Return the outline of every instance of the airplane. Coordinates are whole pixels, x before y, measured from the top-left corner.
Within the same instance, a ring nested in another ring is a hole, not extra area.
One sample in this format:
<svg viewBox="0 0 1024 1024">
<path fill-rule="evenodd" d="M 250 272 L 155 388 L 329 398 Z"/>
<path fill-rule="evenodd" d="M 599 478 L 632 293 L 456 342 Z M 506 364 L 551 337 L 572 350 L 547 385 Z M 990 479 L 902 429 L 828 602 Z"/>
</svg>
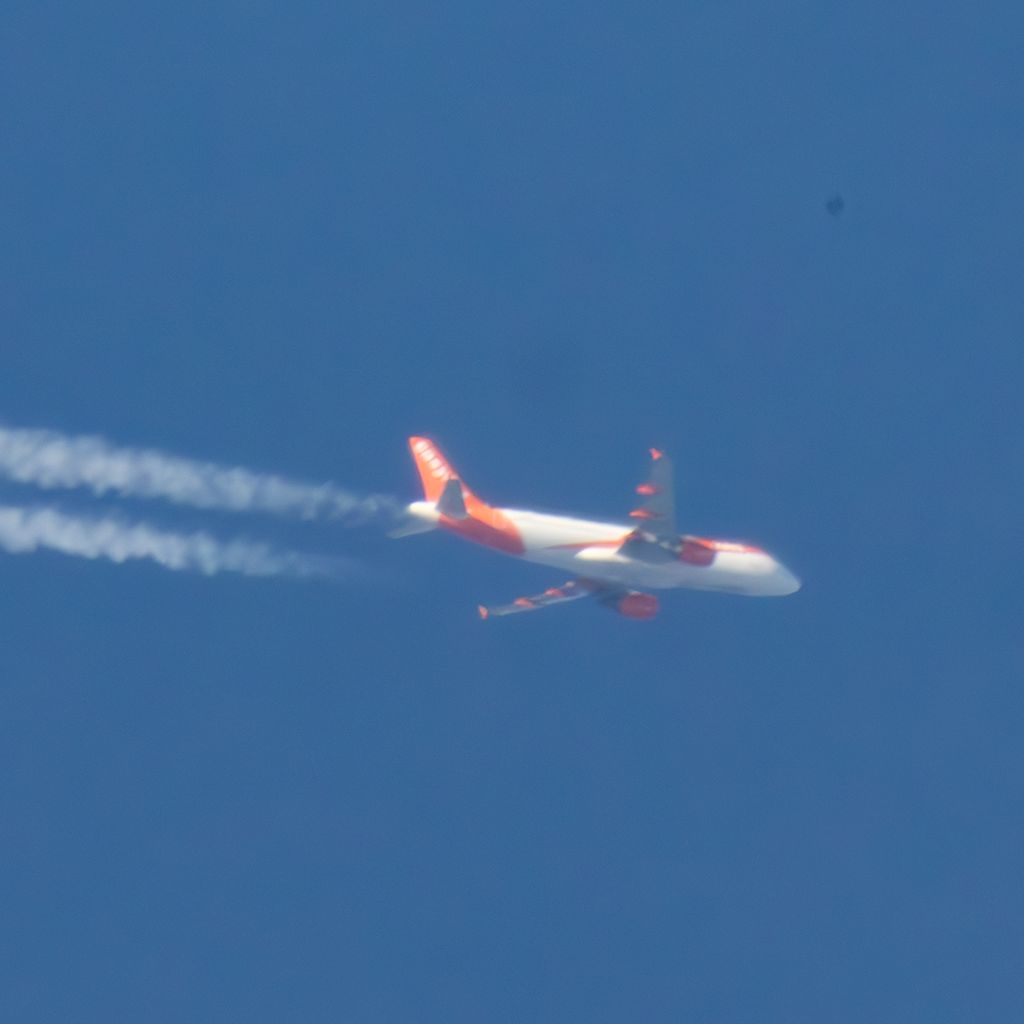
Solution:
<svg viewBox="0 0 1024 1024">
<path fill-rule="evenodd" d="M 441 528 L 469 541 L 530 561 L 570 571 L 574 578 L 532 597 L 521 597 L 505 605 L 477 606 L 481 619 L 538 610 L 582 598 L 593 598 L 602 606 L 632 620 L 652 620 L 659 611 L 659 598 L 640 589 L 684 588 L 756 596 L 785 596 L 800 590 L 801 583 L 793 573 L 766 551 L 751 545 L 679 533 L 676 526 L 672 460 L 660 449 L 650 448 L 651 464 L 648 480 L 635 488 L 642 501 L 630 514 L 636 525 L 601 522 L 519 509 L 491 507 L 470 490 L 433 441 L 416 435 L 407 440 L 422 484 L 424 499 L 407 505 L 405 521 L 390 536 L 403 537 Z"/>
</svg>

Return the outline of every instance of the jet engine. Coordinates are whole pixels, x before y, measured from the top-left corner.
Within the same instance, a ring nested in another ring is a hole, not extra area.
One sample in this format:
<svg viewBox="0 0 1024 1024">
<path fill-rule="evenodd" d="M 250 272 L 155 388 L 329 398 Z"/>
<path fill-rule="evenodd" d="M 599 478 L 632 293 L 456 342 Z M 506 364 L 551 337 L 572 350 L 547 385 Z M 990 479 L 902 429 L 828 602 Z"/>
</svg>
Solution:
<svg viewBox="0 0 1024 1024">
<path fill-rule="evenodd" d="M 607 602 L 603 602 L 605 606 L 625 617 L 638 620 L 646 620 L 654 618 L 658 614 L 659 608 L 658 598 L 652 595 L 635 591 L 630 591 L 620 596 L 616 596 Z"/>
</svg>

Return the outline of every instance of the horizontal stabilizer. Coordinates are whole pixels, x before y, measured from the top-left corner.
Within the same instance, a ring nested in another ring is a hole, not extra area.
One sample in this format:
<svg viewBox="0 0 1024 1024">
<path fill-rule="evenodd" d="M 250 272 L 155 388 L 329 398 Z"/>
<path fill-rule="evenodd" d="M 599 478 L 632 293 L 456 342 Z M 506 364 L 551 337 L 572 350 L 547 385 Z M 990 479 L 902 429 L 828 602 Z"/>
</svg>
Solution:
<svg viewBox="0 0 1024 1024">
<path fill-rule="evenodd" d="M 437 512 L 448 518 L 457 520 L 466 519 L 468 515 L 462 491 L 461 481 L 456 476 L 447 480 L 436 504 Z"/>
<path fill-rule="evenodd" d="M 432 502 L 414 502 L 406 507 L 403 517 L 387 535 L 396 539 L 431 531 L 439 526 L 440 517 Z"/>
<path fill-rule="evenodd" d="M 437 528 L 437 523 L 411 516 L 407 516 L 405 520 L 386 534 L 390 539 L 399 539 L 431 531 Z"/>
</svg>

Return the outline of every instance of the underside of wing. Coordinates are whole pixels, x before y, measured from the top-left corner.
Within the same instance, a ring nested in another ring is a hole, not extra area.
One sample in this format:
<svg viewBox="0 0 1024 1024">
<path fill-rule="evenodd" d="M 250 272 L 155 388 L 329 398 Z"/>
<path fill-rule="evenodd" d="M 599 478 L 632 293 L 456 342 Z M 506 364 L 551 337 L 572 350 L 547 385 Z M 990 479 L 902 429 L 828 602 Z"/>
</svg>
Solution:
<svg viewBox="0 0 1024 1024">
<path fill-rule="evenodd" d="M 497 617 L 524 612 L 536 611 L 546 607 L 592 596 L 599 590 L 600 584 L 587 580 L 571 580 L 559 587 L 550 588 L 538 595 L 530 597 L 521 597 L 508 604 L 492 606 L 479 606 L 478 611 L 481 618 Z"/>
<path fill-rule="evenodd" d="M 660 450 L 652 448 L 650 452 L 652 461 L 648 480 L 637 487 L 636 492 L 642 499 L 640 505 L 629 514 L 637 522 L 637 526 L 625 540 L 619 550 L 625 556 L 652 564 L 671 562 L 677 558 L 680 542 L 675 513 L 674 475 L 671 459 Z"/>
<path fill-rule="evenodd" d="M 594 597 L 600 605 L 629 618 L 638 619 L 649 619 L 654 617 L 659 609 L 658 599 L 652 595 L 587 579 L 576 579 L 532 597 L 521 597 L 508 604 L 493 606 L 479 606 L 478 611 L 482 619 L 535 611 L 555 605 L 587 597 Z"/>
<path fill-rule="evenodd" d="M 636 487 L 636 493 L 641 496 L 641 503 L 630 513 L 630 517 L 637 521 L 637 530 L 657 540 L 671 540 L 675 542 L 678 538 L 676 522 L 673 466 L 671 459 L 660 450 L 653 447 L 650 451 L 652 461 L 648 480 Z"/>
</svg>

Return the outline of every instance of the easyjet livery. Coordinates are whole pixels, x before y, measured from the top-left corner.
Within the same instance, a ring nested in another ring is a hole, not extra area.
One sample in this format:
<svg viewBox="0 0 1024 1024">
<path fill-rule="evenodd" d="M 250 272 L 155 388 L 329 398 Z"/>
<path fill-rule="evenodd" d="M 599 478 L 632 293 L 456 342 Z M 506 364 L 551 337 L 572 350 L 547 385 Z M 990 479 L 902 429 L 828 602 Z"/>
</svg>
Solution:
<svg viewBox="0 0 1024 1024">
<path fill-rule="evenodd" d="M 629 514 L 635 525 L 601 522 L 524 510 L 492 507 L 475 496 L 432 441 L 423 437 L 411 437 L 408 442 L 423 485 L 424 499 L 408 505 L 406 521 L 391 536 L 405 536 L 439 528 L 494 550 L 573 573 L 569 581 L 533 597 L 521 597 L 509 604 L 478 608 L 482 619 L 535 610 L 590 596 L 603 606 L 631 619 L 652 619 L 659 611 L 659 600 L 646 589 L 686 588 L 754 596 L 784 596 L 799 590 L 800 580 L 767 552 L 751 545 L 682 534 L 676 530 L 672 461 L 659 449 L 652 449 L 649 480 L 636 488 L 641 504 Z"/>
</svg>

